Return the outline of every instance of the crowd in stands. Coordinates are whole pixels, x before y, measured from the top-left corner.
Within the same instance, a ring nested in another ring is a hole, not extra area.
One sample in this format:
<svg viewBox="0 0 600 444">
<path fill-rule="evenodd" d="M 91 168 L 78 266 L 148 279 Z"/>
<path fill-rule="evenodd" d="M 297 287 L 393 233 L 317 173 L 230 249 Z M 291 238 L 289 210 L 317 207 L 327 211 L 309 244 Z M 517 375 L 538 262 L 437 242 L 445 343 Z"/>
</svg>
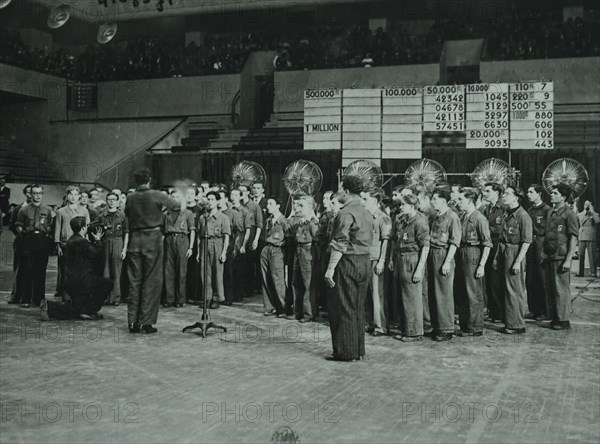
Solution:
<svg viewBox="0 0 600 444">
<path fill-rule="evenodd" d="M 74 56 L 65 47 L 49 52 L 42 49 L 26 47 L 17 31 L 1 30 L 0 47 L 0 62 L 83 81 L 132 80 L 136 79 L 203 75 L 240 72 L 248 55 L 256 50 L 275 50 L 279 53 L 273 62 L 278 70 L 297 70 L 435 63 L 439 61 L 444 41 L 477 38 L 486 38 L 486 58 L 497 60 L 600 56 L 600 28 L 596 19 L 570 19 L 563 21 L 561 17 L 546 13 L 537 12 L 524 15 L 515 13 L 497 17 L 489 21 L 436 21 L 426 33 L 417 35 L 410 33 L 398 23 L 385 32 L 382 28 L 372 30 L 365 26 L 333 26 L 308 29 L 301 36 L 281 35 L 271 32 L 206 36 L 203 46 L 192 42 L 185 46 L 182 37 L 164 37 L 140 38 L 126 42 L 112 42 L 106 45 L 89 46 L 83 53 Z"/>
</svg>

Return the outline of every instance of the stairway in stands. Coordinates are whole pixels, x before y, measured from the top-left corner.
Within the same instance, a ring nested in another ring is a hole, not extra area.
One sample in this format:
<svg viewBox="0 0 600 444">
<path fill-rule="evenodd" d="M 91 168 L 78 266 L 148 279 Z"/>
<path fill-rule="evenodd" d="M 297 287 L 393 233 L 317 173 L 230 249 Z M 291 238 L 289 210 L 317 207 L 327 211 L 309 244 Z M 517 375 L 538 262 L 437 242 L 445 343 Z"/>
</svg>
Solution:
<svg viewBox="0 0 600 444">
<path fill-rule="evenodd" d="M 262 128 L 248 131 L 248 134 L 241 138 L 238 144 L 234 145 L 233 149 L 237 151 L 278 150 L 299 150 L 303 149 L 303 112 L 295 113 L 273 113 Z"/>
<path fill-rule="evenodd" d="M 0 136 L 0 174 L 7 176 L 7 181 L 24 182 L 51 182 L 60 180 L 61 176 L 60 167 L 44 161 L 19 147 L 12 141 L 4 137 Z"/>
</svg>

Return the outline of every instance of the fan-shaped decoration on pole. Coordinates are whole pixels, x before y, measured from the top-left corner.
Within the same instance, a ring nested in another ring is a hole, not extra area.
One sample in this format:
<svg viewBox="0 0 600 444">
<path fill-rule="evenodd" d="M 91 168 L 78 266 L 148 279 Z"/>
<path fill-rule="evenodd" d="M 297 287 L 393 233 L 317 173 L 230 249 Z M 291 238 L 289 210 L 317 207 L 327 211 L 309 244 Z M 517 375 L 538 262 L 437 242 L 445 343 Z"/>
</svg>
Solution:
<svg viewBox="0 0 600 444">
<path fill-rule="evenodd" d="M 418 192 L 426 190 L 429 194 L 434 190 L 436 186 L 445 183 L 447 175 L 445 170 L 441 164 L 433 160 L 424 158 L 415 162 L 409 166 L 405 173 L 405 183 L 408 185 L 416 188 Z"/>
<path fill-rule="evenodd" d="M 349 176 L 354 176 L 358 177 L 363 181 L 365 190 L 369 190 L 369 191 L 381 188 L 383 181 L 383 173 L 380 167 L 371 161 L 365 160 L 357 160 L 350 163 L 344 170 L 342 179 Z"/>
<path fill-rule="evenodd" d="M 63 4 L 51 9 L 47 18 L 47 25 L 52 29 L 56 29 L 62 26 L 69 20 L 71 13 L 71 9 L 69 5 Z"/>
<path fill-rule="evenodd" d="M 105 44 L 112 40 L 116 34 L 117 30 L 117 23 L 112 22 L 110 23 L 105 23 L 100 26 L 98 31 L 97 38 L 98 43 Z"/>
<path fill-rule="evenodd" d="M 318 192 L 322 185 L 323 178 L 322 171 L 315 162 L 304 160 L 297 160 L 286 167 L 283 177 L 284 185 L 291 196 L 308 195 L 312 196 Z"/>
<path fill-rule="evenodd" d="M 515 171 L 508 163 L 500 159 L 495 158 L 491 158 L 483 161 L 477 166 L 471 175 L 471 179 L 474 186 L 481 189 L 484 188 L 486 183 L 496 183 L 505 187 L 509 185 L 514 185 L 515 177 Z"/>
<path fill-rule="evenodd" d="M 250 187 L 253 183 L 259 182 L 264 185 L 266 181 L 266 173 L 262 166 L 256 162 L 244 160 L 233 166 L 231 172 L 231 182 L 236 187 L 243 185 Z"/>
<path fill-rule="evenodd" d="M 589 176 L 587 171 L 582 164 L 575 160 L 568 158 L 561 158 L 550 163 L 544 171 L 542 179 L 543 185 L 546 191 L 550 193 L 553 187 L 561 183 L 567 184 L 572 190 L 573 197 L 577 198 L 583 194 L 587 188 L 589 180 Z"/>
<path fill-rule="evenodd" d="M 10 4 L 12 0 L 0 0 L 0 9 L 4 8 Z"/>
</svg>

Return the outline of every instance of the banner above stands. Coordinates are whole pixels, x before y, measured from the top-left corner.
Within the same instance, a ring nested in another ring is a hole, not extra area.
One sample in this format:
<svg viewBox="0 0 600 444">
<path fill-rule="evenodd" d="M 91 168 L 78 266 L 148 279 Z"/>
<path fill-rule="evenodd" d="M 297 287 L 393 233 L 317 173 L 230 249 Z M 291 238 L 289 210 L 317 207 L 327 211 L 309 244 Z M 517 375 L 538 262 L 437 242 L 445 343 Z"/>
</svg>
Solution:
<svg viewBox="0 0 600 444">
<path fill-rule="evenodd" d="M 304 91 L 304 150 L 342 150 L 343 167 L 358 159 L 370 160 L 380 165 L 382 159 L 418 159 L 422 158 L 423 135 L 456 135 L 464 137 L 466 149 L 552 149 L 554 145 L 554 123 L 553 114 L 554 88 L 552 82 L 525 82 L 507 84 L 440 85 L 434 86 L 373 89 L 350 89 L 342 90 L 330 89 L 310 90 Z"/>
</svg>

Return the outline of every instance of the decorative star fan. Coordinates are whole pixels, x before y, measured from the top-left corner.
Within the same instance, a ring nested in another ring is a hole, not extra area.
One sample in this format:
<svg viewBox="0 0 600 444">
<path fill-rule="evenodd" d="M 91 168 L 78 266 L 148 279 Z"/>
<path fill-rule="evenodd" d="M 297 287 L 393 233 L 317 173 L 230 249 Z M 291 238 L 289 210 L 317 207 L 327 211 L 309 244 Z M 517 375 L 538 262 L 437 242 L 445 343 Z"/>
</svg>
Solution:
<svg viewBox="0 0 600 444">
<path fill-rule="evenodd" d="M 424 158 L 415 162 L 409 166 L 405 173 L 405 183 L 410 186 L 415 187 L 418 191 L 425 190 L 430 193 L 434 190 L 436 186 L 446 182 L 446 172 L 442 165 L 433 160 Z"/>
<path fill-rule="evenodd" d="M 589 180 L 589 176 L 587 171 L 582 164 L 575 160 L 568 158 L 563 158 L 552 162 L 548 165 L 543 174 L 542 181 L 545 189 L 549 194 L 553 187 L 561 183 L 567 184 L 572 190 L 573 197 L 577 198 L 583 194 L 587 188 Z"/>
<path fill-rule="evenodd" d="M 234 165 L 231 171 L 231 181 L 234 187 L 238 187 L 240 185 L 244 185 L 249 187 L 258 181 L 264 185 L 266 181 L 266 174 L 261 165 L 253 161 L 248 161 L 244 160 Z"/>
<path fill-rule="evenodd" d="M 99 26 L 97 37 L 97 42 L 101 44 L 105 44 L 112 40 L 116 34 L 118 26 L 116 22 L 111 22 L 109 23 L 105 23 Z"/>
<path fill-rule="evenodd" d="M 0 9 L 4 8 L 10 4 L 12 0 L 0 0 Z"/>
<path fill-rule="evenodd" d="M 369 191 L 381 188 L 383 181 L 383 173 L 380 167 L 371 161 L 365 160 L 357 160 L 350 163 L 344 170 L 342 179 L 349 176 L 356 176 L 363 180 L 364 189 Z"/>
<path fill-rule="evenodd" d="M 305 160 L 297 160 L 286 167 L 283 176 L 283 181 L 287 190 L 292 196 L 305 195 L 313 195 L 321 189 L 323 178 L 321 169 L 313 162 Z"/>
<path fill-rule="evenodd" d="M 506 162 L 496 158 L 491 158 L 483 161 L 477 166 L 471 175 L 471 179 L 474 187 L 481 189 L 485 187 L 485 184 L 490 182 L 499 184 L 505 187 L 514 184 L 515 176 L 515 170 Z"/>
</svg>

